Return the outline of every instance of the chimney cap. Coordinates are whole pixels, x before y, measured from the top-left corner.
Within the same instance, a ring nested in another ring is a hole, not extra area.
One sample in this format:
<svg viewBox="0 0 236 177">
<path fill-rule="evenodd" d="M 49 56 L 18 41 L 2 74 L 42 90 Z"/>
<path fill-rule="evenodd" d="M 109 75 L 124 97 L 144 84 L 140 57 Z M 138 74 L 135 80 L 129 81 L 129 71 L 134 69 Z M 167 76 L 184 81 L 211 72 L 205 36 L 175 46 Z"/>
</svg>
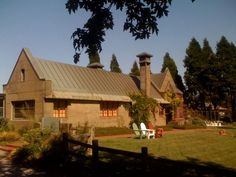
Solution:
<svg viewBox="0 0 236 177">
<path fill-rule="evenodd" d="M 147 58 L 145 57 L 150 58 L 154 56 L 146 52 L 143 52 L 141 53 L 137 55 L 135 55 L 139 58 Z"/>
<path fill-rule="evenodd" d="M 97 69 L 101 69 L 105 66 L 100 63 L 96 62 L 94 63 L 92 63 L 87 66 L 89 68 Z"/>
</svg>

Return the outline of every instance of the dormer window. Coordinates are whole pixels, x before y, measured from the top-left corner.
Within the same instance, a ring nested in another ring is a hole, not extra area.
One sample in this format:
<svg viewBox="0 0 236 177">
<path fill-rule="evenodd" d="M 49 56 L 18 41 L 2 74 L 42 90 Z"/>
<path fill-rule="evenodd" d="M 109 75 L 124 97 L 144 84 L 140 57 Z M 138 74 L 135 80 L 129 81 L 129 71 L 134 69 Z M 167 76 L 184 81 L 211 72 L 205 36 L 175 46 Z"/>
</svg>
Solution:
<svg viewBox="0 0 236 177">
<path fill-rule="evenodd" d="M 21 69 L 21 73 L 20 78 L 21 82 L 24 82 L 25 80 L 25 69 Z"/>
</svg>

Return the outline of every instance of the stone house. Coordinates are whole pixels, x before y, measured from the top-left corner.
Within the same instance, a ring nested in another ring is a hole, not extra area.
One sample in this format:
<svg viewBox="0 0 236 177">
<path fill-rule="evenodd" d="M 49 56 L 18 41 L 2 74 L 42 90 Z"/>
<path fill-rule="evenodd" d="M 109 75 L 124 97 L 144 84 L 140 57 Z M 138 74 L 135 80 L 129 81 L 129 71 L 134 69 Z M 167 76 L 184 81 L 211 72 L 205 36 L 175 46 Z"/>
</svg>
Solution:
<svg viewBox="0 0 236 177">
<path fill-rule="evenodd" d="M 147 95 L 155 99 L 163 106 L 157 111 L 154 122 L 155 125 L 166 125 L 166 119 L 164 106 L 170 103 L 164 99 L 166 90 L 176 93 L 182 99 L 182 92 L 177 89 L 168 69 L 164 73 L 158 74 L 151 74 L 150 67 L 151 54 L 143 53 L 138 55 L 140 66 L 140 77 L 130 76 L 126 74 L 110 72 L 103 70 L 100 65 L 93 64 L 90 68 L 56 62 L 37 58 L 33 56 L 28 48 L 23 48 L 20 54 L 13 70 L 7 84 L 3 86 L 4 113 L 4 117 L 8 119 L 16 128 L 31 125 L 36 123 L 40 124 L 45 117 L 51 117 L 58 118 L 63 123 L 69 124 L 75 127 L 79 125 L 83 126 L 84 124 L 93 125 L 97 127 L 110 127 L 114 126 L 119 127 L 128 126 L 130 121 L 130 117 L 128 112 L 123 105 L 128 104 L 132 104 L 128 94 L 138 94 L 142 92 Z M 176 119 L 181 118 L 182 114 L 180 109 L 176 115 Z"/>
</svg>

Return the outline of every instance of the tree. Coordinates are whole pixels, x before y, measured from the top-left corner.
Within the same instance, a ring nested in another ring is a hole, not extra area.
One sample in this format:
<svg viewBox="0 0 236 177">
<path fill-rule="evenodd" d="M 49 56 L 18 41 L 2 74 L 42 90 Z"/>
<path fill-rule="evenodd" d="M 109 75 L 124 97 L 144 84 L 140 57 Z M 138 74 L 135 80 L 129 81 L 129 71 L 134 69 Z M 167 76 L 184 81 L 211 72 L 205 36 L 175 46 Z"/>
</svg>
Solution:
<svg viewBox="0 0 236 177">
<path fill-rule="evenodd" d="M 214 106 L 215 110 L 219 106 L 227 107 L 231 106 L 232 118 L 236 120 L 236 80 L 236 48 L 234 44 L 228 42 L 226 38 L 223 36 L 217 44 L 216 50 L 216 54 L 214 54 L 206 38 L 203 42 L 203 47 L 201 50 L 199 43 L 193 38 L 189 46 L 186 51 L 186 56 L 184 62 L 186 68 L 185 77 L 184 75 L 187 88 L 187 102 L 191 107 L 196 108 L 205 109 L 206 102 Z"/>
<path fill-rule="evenodd" d="M 164 57 L 163 60 L 163 62 L 161 72 L 164 72 L 167 67 L 169 69 L 171 74 L 174 79 L 175 77 L 176 76 L 178 71 L 177 72 L 177 68 L 176 65 L 174 61 L 170 56 L 168 52 L 167 52 Z"/>
<path fill-rule="evenodd" d="M 164 57 L 163 59 L 163 63 L 162 67 L 161 72 L 164 72 L 167 67 L 169 69 L 173 79 L 178 89 L 179 88 L 183 93 L 185 89 L 181 76 L 178 73 L 177 67 L 174 61 L 170 56 L 168 52 L 167 52 Z"/>
<path fill-rule="evenodd" d="M 235 81 L 236 75 L 236 48 L 234 44 L 233 43 L 229 43 L 225 37 L 223 36 L 222 36 L 220 41 L 217 44 L 216 52 L 216 56 L 218 61 L 218 64 L 220 68 L 220 72 L 219 72 L 221 80 L 221 84 L 222 82 L 220 89 L 222 97 L 223 98 L 227 98 L 226 94 L 227 95 L 230 96 L 231 108 L 232 113 L 232 117 L 234 120 L 235 122 L 236 118 L 236 107 L 235 103 L 236 95 L 236 79 Z"/>
<path fill-rule="evenodd" d="M 136 61 L 135 60 L 131 69 L 131 71 L 129 75 L 134 76 L 140 76 L 140 70 Z"/>
<path fill-rule="evenodd" d="M 115 54 L 112 54 L 112 59 L 110 65 L 110 71 L 113 72 L 122 73 L 122 70 L 120 68 L 116 57 Z"/>
<path fill-rule="evenodd" d="M 131 117 L 131 124 L 134 122 L 139 125 L 140 125 L 141 121 L 142 122 L 146 124 L 149 120 L 151 115 L 155 118 L 156 109 L 160 106 L 156 100 L 154 99 L 141 94 L 132 94 L 134 95 L 130 95 L 130 97 L 133 103 L 131 104 L 133 105 L 126 105 L 126 109 L 128 109 L 130 113 Z"/>
<path fill-rule="evenodd" d="M 135 39 L 148 39 L 152 33 L 158 34 L 158 20 L 162 17 L 168 15 L 168 9 L 171 4 L 172 0 L 158 1 L 147 0 L 139 1 L 132 1 L 110 0 L 96 0 L 92 1 L 84 0 L 68 0 L 66 4 L 66 9 L 68 10 L 69 14 L 74 13 L 79 9 L 83 9 L 91 14 L 91 16 L 82 28 L 78 28 L 72 35 L 73 41 L 73 45 L 76 52 L 74 56 L 74 61 L 77 62 L 79 61 L 80 53 L 83 48 L 86 48 L 85 52 L 93 55 L 98 51 L 100 52 L 102 49 L 101 43 L 105 40 L 104 38 L 107 30 L 112 29 L 114 25 L 113 20 L 112 9 L 126 12 L 126 20 L 123 27 L 124 31 L 129 31 Z"/>
<path fill-rule="evenodd" d="M 201 85 L 201 89 L 203 89 L 204 90 L 200 92 L 203 93 L 204 93 L 204 101 L 213 104 L 215 108 L 219 103 L 220 98 L 219 95 L 220 95 L 219 92 L 218 88 L 219 84 L 219 76 L 217 76 L 217 73 L 219 73 L 219 69 L 215 55 L 212 50 L 207 39 L 204 39 L 203 43 L 202 54 L 202 63 L 201 68 L 199 72 L 199 84 Z"/>
<path fill-rule="evenodd" d="M 195 108 L 199 107 L 199 90 L 201 90 L 199 85 L 198 82 L 198 77 L 200 65 L 200 61 L 202 56 L 202 53 L 200 45 L 196 39 L 194 38 L 193 37 L 189 45 L 189 46 L 186 50 L 186 55 L 184 61 L 184 66 L 186 69 L 185 74 L 184 72 L 184 77 L 187 88 L 186 91 L 186 95 L 185 100 L 188 104 L 188 106 Z"/>
</svg>

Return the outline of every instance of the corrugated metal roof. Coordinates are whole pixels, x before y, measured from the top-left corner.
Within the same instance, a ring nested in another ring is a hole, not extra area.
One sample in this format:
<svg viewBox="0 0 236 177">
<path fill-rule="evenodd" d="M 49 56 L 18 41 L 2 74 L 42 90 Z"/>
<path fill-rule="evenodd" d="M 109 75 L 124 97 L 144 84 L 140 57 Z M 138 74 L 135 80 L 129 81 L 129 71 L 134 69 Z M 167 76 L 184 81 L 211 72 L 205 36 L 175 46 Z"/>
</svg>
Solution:
<svg viewBox="0 0 236 177">
<path fill-rule="evenodd" d="M 40 79 L 52 81 L 52 85 L 53 95 L 50 97 L 57 98 L 66 98 L 75 99 L 82 98 L 98 100 L 111 100 L 128 101 L 129 99 L 128 95 L 134 93 L 140 93 L 139 89 L 131 77 L 128 75 L 120 73 L 109 72 L 104 70 L 87 68 L 74 65 L 67 64 L 46 60 L 33 57 L 29 50 L 25 49 L 27 55 L 37 74 Z"/>
<path fill-rule="evenodd" d="M 128 75 L 120 73 L 111 72 L 99 69 L 95 69 L 77 66 L 77 65 L 66 64 L 52 61 L 33 57 L 29 50 L 30 49 L 24 49 L 35 71 L 40 79 L 52 81 L 52 89 L 53 93 L 46 98 L 58 98 L 90 100 L 96 100 L 119 101 L 130 101 L 129 94 L 135 94 L 140 93 L 139 87 L 140 85 L 140 81 L 139 77 L 132 77 Z M 156 99 L 160 102 L 166 103 L 158 91 L 159 87 L 156 82 L 157 78 L 152 75 L 151 96 Z"/>
</svg>

